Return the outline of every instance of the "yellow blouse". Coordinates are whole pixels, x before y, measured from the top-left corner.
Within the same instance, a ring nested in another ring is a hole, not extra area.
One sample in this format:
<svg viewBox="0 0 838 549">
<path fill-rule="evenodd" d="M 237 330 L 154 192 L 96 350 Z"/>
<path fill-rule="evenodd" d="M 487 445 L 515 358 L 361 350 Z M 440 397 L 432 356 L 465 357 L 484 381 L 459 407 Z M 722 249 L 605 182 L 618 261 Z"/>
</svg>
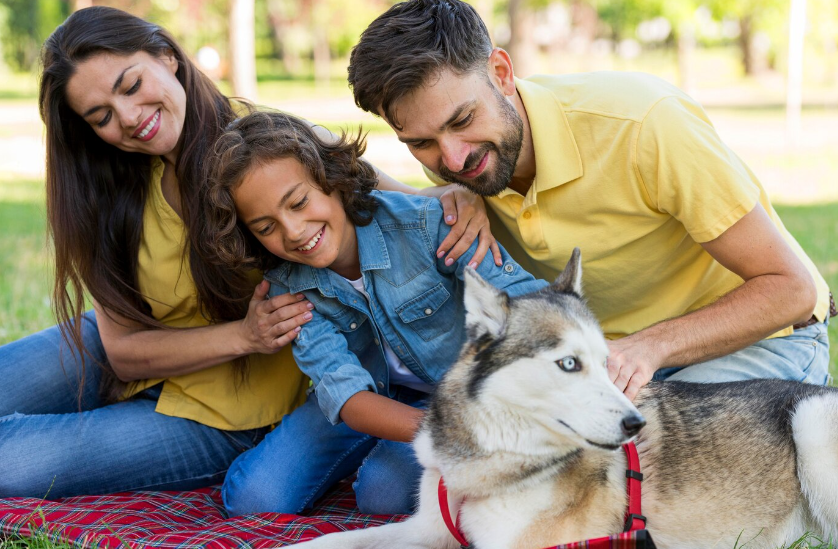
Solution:
<svg viewBox="0 0 838 549">
<path fill-rule="evenodd" d="M 309 382 L 293 362 L 290 345 L 273 355 L 250 355 L 249 360 L 249 373 L 246 380 L 238 383 L 232 363 L 227 362 L 189 374 L 162 379 L 139 380 L 129 384 L 126 398 L 162 381 L 164 385 L 155 411 L 166 415 L 187 418 L 212 427 L 227 430 L 243 430 L 275 424 L 304 401 Z M 164 198 L 161 186 L 164 164 L 160 158 L 156 158 L 143 217 L 143 232 L 139 249 L 138 281 L 140 291 L 151 308 L 153 317 L 164 324 L 176 328 L 208 326 L 209 322 L 198 310 L 197 292 L 190 270 L 188 257 L 183 254 L 187 232 L 183 222 Z"/>
</svg>

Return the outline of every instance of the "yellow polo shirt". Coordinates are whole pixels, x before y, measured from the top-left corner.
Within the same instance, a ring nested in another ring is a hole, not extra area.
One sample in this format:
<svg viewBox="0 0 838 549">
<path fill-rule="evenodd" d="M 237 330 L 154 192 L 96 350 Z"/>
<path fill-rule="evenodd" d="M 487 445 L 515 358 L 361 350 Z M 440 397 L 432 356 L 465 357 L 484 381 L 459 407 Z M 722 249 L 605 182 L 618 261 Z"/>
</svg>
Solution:
<svg viewBox="0 0 838 549">
<path fill-rule="evenodd" d="M 130 396 L 163 381 L 162 391 L 155 410 L 166 415 L 187 418 L 212 427 L 227 430 L 243 430 L 275 424 L 304 401 L 309 382 L 294 363 L 290 344 L 275 355 L 250 355 L 249 374 L 244 382 L 238 383 L 232 363 L 224 363 L 189 374 L 162 379 L 148 379 L 130 383 L 125 396 Z M 191 274 L 188 258 L 183 255 L 186 233 L 184 223 L 164 198 L 161 185 L 164 165 L 161 159 L 156 157 L 143 217 L 143 229 L 138 258 L 138 282 L 140 291 L 151 308 L 154 318 L 174 328 L 189 328 L 206 326 L 210 322 L 198 311 L 197 292 Z M 259 281 L 258 275 L 254 280 L 254 287 Z"/>
<path fill-rule="evenodd" d="M 679 89 L 653 76 L 636 73 L 603 72 L 560 76 L 535 76 L 515 83 L 528 115 L 536 157 L 536 179 L 525 197 L 510 189 L 487 199 L 494 235 L 524 268 L 537 276 L 553 281 L 577 245 L 581 248 L 584 268 L 582 290 L 608 338 L 624 337 L 660 321 L 687 313 L 709 304 L 744 282 L 713 259 L 699 244 L 715 239 L 753 209 L 758 201 L 813 276 L 819 293 L 815 316 L 822 321 L 828 313 L 828 287 L 810 259 L 784 227 L 755 175 L 720 139 L 703 109 Z M 790 327 L 773 336 L 791 334 Z"/>
</svg>

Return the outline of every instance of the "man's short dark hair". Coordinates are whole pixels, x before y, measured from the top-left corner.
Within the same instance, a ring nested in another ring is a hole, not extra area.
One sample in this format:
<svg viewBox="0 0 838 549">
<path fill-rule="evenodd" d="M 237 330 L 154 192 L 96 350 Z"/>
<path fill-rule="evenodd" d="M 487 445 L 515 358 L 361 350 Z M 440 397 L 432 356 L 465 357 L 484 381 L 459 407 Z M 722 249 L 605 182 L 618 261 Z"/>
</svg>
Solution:
<svg viewBox="0 0 838 549">
<path fill-rule="evenodd" d="M 369 25 L 352 51 L 348 73 L 356 104 L 363 110 L 376 114 L 383 112 L 388 121 L 398 128 L 391 109 L 394 102 L 418 88 L 445 69 L 451 69 L 457 74 L 463 74 L 485 66 L 493 48 L 487 28 L 473 7 L 461 0 L 409 0 L 393 6 Z"/>
</svg>

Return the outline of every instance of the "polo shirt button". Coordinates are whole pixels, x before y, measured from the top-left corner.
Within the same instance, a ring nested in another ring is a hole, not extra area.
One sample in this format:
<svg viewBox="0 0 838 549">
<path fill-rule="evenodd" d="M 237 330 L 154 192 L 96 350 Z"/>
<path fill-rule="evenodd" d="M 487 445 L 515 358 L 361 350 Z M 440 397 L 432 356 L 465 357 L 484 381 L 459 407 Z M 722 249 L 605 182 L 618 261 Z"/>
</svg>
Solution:
<svg viewBox="0 0 838 549">
<path fill-rule="evenodd" d="M 424 310 L 424 314 L 427 315 L 431 315 L 433 311 L 429 308 L 427 308 Z"/>
<path fill-rule="evenodd" d="M 384 385 L 383 381 L 379 381 L 378 380 L 377 385 L 379 389 L 384 389 Z"/>
<path fill-rule="evenodd" d="M 529 211 L 527 211 L 523 213 L 523 218 L 528 220 L 529 219 L 532 217 L 532 213 Z"/>
<path fill-rule="evenodd" d="M 513 272 L 514 268 L 512 264 L 507 263 L 504 267 L 504 271 L 508 273 L 509 273 Z"/>
<path fill-rule="evenodd" d="M 357 323 L 354 322 L 350 324 L 350 329 L 355 330 L 357 327 Z"/>
</svg>

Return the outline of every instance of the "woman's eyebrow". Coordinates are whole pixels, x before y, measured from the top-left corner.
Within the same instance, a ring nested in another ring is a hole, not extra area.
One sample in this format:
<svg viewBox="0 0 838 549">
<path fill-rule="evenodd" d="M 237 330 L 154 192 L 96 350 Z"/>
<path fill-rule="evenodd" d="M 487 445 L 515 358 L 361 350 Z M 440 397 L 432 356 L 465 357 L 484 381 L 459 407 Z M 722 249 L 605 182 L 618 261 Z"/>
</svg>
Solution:
<svg viewBox="0 0 838 549">
<path fill-rule="evenodd" d="M 127 71 L 136 66 L 136 63 L 126 68 L 120 73 L 115 82 L 112 88 L 112 93 L 116 93 L 123 81 L 125 75 Z M 90 109 L 83 114 L 82 117 L 86 118 L 102 108 L 104 107 L 100 105 L 101 106 L 96 106 Z"/>
</svg>

